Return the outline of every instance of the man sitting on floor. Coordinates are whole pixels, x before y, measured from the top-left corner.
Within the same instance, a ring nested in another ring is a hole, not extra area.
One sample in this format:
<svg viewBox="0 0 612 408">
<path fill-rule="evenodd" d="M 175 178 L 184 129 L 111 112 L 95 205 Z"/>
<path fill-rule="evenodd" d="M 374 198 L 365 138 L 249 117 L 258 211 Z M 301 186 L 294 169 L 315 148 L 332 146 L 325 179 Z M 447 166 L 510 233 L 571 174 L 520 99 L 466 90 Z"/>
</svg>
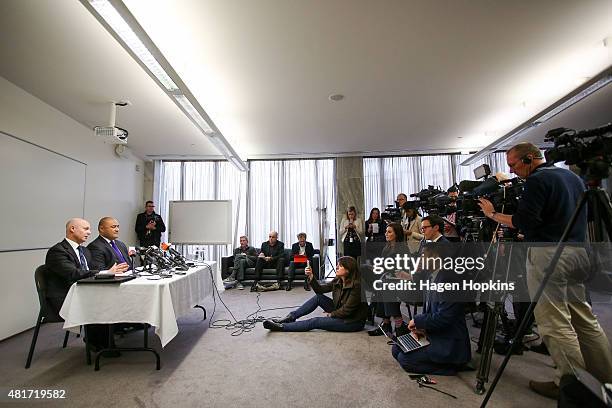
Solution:
<svg viewBox="0 0 612 408">
<path fill-rule="evenodd" d="M 465 320 L 464 303 L 454 302 L 450 298 L 453 294 L 425 290 L 425 309 L 424 313 L 417 315 L 410 321 L 408 326 L 413 334 L 420 337 L 426 336 L 431 344 L 425 347 L 405 353 L 395 344 L 392 349 L 392 354 L 404 370 L 411 373 L 445 375 L 455 375 L 465 364 L 471 360 L 471 349 L 469 336 Z M 459 276 L 455 272 L 441 269 L 423 271 L 427 274 L 426 279 L 433 283 L 456 282 Z M 423 249 L 425 258 L 444 258 L 439 254 L 445 251 L 437 244 L 428 242 Z M 435 266 L 436 262 L 423 262 L 427 266 Z"/>
</svg>

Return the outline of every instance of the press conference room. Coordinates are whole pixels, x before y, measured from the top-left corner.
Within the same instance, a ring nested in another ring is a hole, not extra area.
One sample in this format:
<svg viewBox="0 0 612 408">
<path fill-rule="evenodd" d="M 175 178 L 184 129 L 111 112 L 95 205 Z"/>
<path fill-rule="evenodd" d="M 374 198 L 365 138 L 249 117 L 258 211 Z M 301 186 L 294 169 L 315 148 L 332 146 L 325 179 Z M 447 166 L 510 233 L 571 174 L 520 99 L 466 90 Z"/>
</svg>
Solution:
<svg viewBox="0 0 612 408">
<path fill-rule="evenodd" d="M 282 0 L 1 0 L 0 5 L 0 207 L 5 232 L 0 239 L 1 288 L 0 305 L 0 403 L 17 406 L 121 407 L 391 407 L 411 405 L 473 407 L 545 407 L 612 406 L 612 297 L 612 222 L 610 170 L 612 143 L 612 4 L 609 0 L 492 2 L 484 0 L 432 1 Z"/>
</svg>

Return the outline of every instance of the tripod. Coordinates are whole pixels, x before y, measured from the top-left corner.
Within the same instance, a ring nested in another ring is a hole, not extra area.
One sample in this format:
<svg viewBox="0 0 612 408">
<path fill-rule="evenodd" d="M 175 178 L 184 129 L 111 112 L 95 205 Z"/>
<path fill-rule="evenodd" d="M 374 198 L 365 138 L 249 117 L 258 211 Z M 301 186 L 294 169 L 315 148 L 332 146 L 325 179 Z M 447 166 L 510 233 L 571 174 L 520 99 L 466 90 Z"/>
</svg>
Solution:
<svg viewBox="0 0 612 408">
<path fill-rule="evenodd" d="M 609 239 L 612 239 L 612 209 L 609 198 L 606 193 L 601 187 L 601 179 L 596 180 L 589 180 L 588 184 L 588 188 L 581 196 L 575 210 L 558 243 L 550 264 L 545 270 L 543 279 L 527 311 L 518 328 L 510 346 L 482 403 L 480 408 L 485 408 L 510 359 L 515 349 L 520 342 L 528 325 L 529 317 L 533 312 L 535 307 L 554 271 L 563 251 L 563 245 L 567 240 L 571 231 L 574 227 L 583 208 L 587 204 L 590 212 L 594 236 L 603 240 L 604 238 L 603 234 L 604 230 L 601 221 L 605 224 L 605 229 Z"/>
<path fill-rule="evenodd" d="M 497 301 L 491 306 L 487 303 L 484 313 L 481 331 L 478 344 L 481 356 L 481 360 L 476 375 L 477 383 L 476 381 L 475 392 L 481 396 L 485 390 L 485 385 L 488 381 L 493 350 L 496 337 L 498 319 L 501 315 L 503 324 L 508 325 L 505 318 L 504 302 Z M 508 243 L 510 248 L 507 257 L 508 261 L 506 271 L 505 281 L 508 281 L 509 273 L 511 264 L 509 260 L 511 259 L 513 246 L 511 241 L 498 241 L 492 275 L 492 279 L 495 280 L 499 257 L 501 243 Z"/>
</svg>

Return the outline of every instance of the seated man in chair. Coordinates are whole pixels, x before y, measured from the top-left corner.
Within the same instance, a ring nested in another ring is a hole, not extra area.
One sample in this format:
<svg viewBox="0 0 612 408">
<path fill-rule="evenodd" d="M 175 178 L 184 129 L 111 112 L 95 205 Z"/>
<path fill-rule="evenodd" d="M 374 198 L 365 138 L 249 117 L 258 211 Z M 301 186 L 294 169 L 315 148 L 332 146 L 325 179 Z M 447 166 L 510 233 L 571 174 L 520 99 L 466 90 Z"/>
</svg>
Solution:
<svg viewBox="0 0 612 408">
<path fill-rule="evenodd" d="M 235 287 L 240 290 L 244 290 L 243 282 L 245 274 L 247 268 L 255 266 L 257 259 L 257 251 L 254 247 L 247 245 L 249 244 L 247 236 L 240 236 L 240 247 L 234 249 L 233 254 L 233 265 L 231 274 L 223 280 L 224 284 L 230 287 L 236 286 Z"/>
<path fill-rule="evenodd" d="M 302 232 L 297 235 L 298 241 L 292 245 L 292 258 L 290 262 L 288 273 L 288 281 L 286 289 L 289 292 L 292 288 L 292 283 L 295 277 L 296 268 L 304 268 L 307 266 L 307 262 L 300 262 L 296 263 L 294 260 L 295 255 L 301 256 L 305 256 L 310 263 L 312 263 L 315 252 L 313 245 L 310 242 L 306 241 L 307 237 L 306 233 Z M 304 283 L 304 289 L 308 291 L 311 290 L 306 277 Z"/>
<path fill-rule="evenodd" d="M 255 269 L 255 279 L 251 288 L 251 292 L 263 289 L 264 288 L 258 285 L 260 279 L 264 268 L 268 267 L 276 269 L 277 282 L 267 289 L 275 290 L 280 289 L 283 277 L 285 261 L 284 256 L 284 243 L 278 240 L 278 233 L 272 230 L 269 234 L 269 240 L 261 244 L 261 251 L 257 259 Z"/>
<path fill-rule="evenodd" d="M 91 234 L 90 225 L 85 219 L 73 218 L 66 223 L 66 238 L 49 249 L 46 256 L 45 264 L 47 268 L 47 298 L 49 305 L 55 313 L 58 313 L 72 284 L 81 279 L 93 276 L 98 272 L 95 267 L 95 263 L 89 250 L 82 245 Z M 89 325 L 87 330 L 90 344 L 95 348 L 106 348 L 108 344 L 108 330 L 106 325 Z M 118 273 L 125 272 L 128 268 L 128 264 L 114 264 L 105 272 Z"/>
</svg>

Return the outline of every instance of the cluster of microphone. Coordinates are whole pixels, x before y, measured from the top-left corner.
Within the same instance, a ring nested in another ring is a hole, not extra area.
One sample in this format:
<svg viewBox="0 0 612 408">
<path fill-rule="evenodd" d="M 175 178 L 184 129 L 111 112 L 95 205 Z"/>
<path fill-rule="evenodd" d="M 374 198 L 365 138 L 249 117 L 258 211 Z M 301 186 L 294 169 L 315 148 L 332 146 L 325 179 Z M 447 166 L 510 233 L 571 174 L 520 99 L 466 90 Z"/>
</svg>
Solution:
<svg viewBox="0 0 612 408">
<path fill-rule="evenodd" d="M 171 247 L 171 244 L 162 243 L 160 249 L 157 246 L 141 247 L 136 248 L 136 252 L 143 257 L 145 269 L 150 268 L 154 265 L 158 271 L 168 271 L 172 270 L 181 271 L 187 271 L 189 267 L 187 260 L 178 251 Z"/>
</svg>

